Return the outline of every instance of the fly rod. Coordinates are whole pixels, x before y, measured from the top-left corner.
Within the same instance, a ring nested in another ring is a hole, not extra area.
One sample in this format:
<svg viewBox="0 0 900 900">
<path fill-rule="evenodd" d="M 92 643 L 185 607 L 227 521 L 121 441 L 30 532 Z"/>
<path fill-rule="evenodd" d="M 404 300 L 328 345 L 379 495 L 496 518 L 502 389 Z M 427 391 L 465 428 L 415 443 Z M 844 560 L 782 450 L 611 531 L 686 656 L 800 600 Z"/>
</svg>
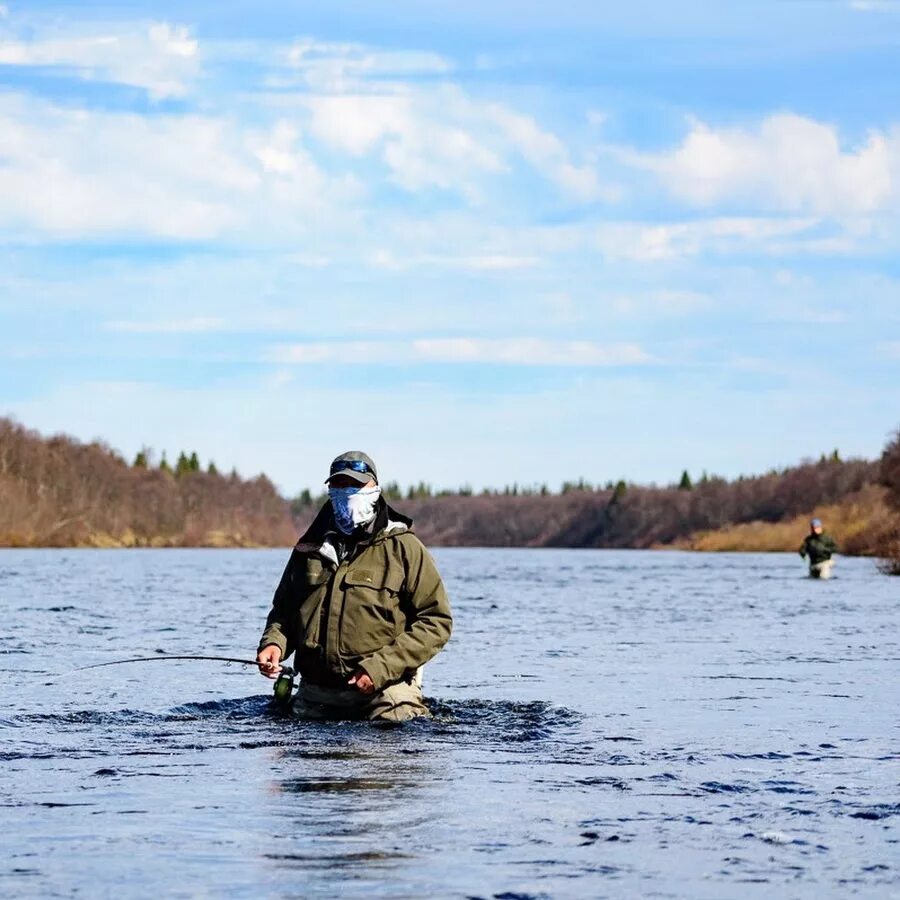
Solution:
<svg viewBox="0 0 900 900">
<path fill-rule="evenodd" d="M 195 660 L 216 661 L 249 665 L 260 668 L 260 663 L 255 660 L 251 660 L 221 656 L 201 655 L 160 655 L 160 656 L 132 658 L 103 662 L 90 665 L 77 667 L 76 671 L 123 664 L 159 661 L 184 661 Z M 289 667 L 281 665 L 280 672 L 289 675 L 294 675 L 293 670 Z"/>
<path fill-rule="evenodd" d="M 207 655 L 158 655 L 160 656 L 132 658 L 110 661 L 79 667 L 75 671 L 91 669 L 108 666 L 135 663 L 166 661 L 215 661 L 245 665 L 261 668 L 258 661 L 231 657 Z M 291 667 L 280 665 L 274 687 L 275 700 L 280 705 L 285 706 L 289 705 L 294 685 L 295 672 Z"/>
</svg>

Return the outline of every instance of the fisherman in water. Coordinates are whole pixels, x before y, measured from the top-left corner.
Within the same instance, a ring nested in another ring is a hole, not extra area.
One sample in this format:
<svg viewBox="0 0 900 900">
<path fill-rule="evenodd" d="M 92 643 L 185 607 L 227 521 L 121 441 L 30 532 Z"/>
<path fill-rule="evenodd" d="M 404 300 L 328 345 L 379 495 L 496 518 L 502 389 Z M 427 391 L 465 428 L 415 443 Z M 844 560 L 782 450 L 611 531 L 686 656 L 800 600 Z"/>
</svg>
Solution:
<svg viewBox="0 0 900 900">
<path fill-rule="evenodd" d="M 816 518 L 810 521 L 810 533 L 805 539 L 799 550 L 801 557 L 805 559 L 809 557 L 809 577 L 814 578 L 827 579 L 831 577 L 834 561 L 831 555 L 837 552 L 837 546 L 834 540 L 824 532 L 821 520 Z"/>
<path fill-rule="evenodd" d="M 350 450 L 333 460 L 327 480 L 329 499 L 294 548 L 278 586 L 258 649 L 257 661 L 263 675 L 276 679 L 282 664 L 293 652 L 301 681 L 293 710 L 299 717 L 317 719 L 363 719 L 401 721 L 430 714 L 421 696 L 421 667 L 440 651 L 451 635 L 452 619 L 448 598 L 440 576 L 428 551 L 413 533 L 411 520 L 392 509 L 382 497 L 374 461 L 364 453 Z"/>
</svg>

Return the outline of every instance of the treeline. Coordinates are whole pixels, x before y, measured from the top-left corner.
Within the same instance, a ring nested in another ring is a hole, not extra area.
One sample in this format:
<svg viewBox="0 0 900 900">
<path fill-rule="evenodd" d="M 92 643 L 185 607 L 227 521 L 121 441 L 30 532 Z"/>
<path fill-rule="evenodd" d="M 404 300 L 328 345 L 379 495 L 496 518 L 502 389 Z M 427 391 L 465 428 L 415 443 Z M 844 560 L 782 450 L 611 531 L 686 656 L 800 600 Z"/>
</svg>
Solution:
<svg viewBox="0 0 900 900">
<path fill-rule="evenodd" d="M 539 497 L 566 495 L 574 493 L 597 493 L 610 492 L 618 498 L 630 485 L 623 479 L 595 484 L 583 478 L 571 481 L 563 481 L 559 491 L 555 491 L 546 483 L 520 484 L 516 482 L 501 488 L 485 487 L 477 495 L 484 497 Z M 397 481 L 390 481 L 382 485 L 383 496 L 389 501 L 411 501 L 450 497 L 473 497 L 476 493 L 470 485 L 464 485 L 458 488 L 436 488 L 422 480 L 403 489 Z M 305 488 L 291 502 L 293 510 L 302 511 L 311 506 L 321 506 L 329 497 L 324 489 L 316 494 Z M 680 477 L 666 487 L 692 491 L 696 484 L 687 470 L 682 470 Z M 696 485 L 701 487 L 716 482 L 722 482 L 727 480 L 715 475 L 711 476 L 704 470 L 697 480 Z M 836 449 L 829 454 L 822 454 L 819 459 L 820 464 L 829 462 L 842 463 L 840 452 Z M 790 472 L 796 467 L 786 467 L 780 470 L 772 468 L 767 476 L 779 476 Z M 745 481 L 745 476 L 740 476 L 737 481 Z M 658 485 L 650 485 L 650 489 L 657 489 Z"/>
<path fill-rule="evenodd" d="M 395 482 L 383 485 L 387 499 L 414 518 L 419 535 L 430 545 L 454 546 L 641 548 L 666 545 L 722 547 L 716 540 L 697 541 L 695 537 L 733 526 L 753 535 L 755 543 L 766 523 L 779 524 L 782 542 L 814 509 L 834 509 L 843 522 L 842 551 L 881 556 L 900 575 L 900 432 L 877 461 L 843 460 L 836 451 L 816 460 L 757 476 L 732 479 L 702 474 L 695 480 L 685 471 L 668 486 L 642 486 L 621 480 L 592 485 L 582 480 L 567 482 L 555 493 L 545 485 L 514 485 L 477 494 L 467 486 L 455 491 L 436 491 L 423 482 L 403 489 Z M 211 461 L 204 466 L 195 452 L 181 451 L 173 465 L 144 447 L 131 463 L 102 443 L 84 444 L 66 436 L 45 437 L 0 417 L 0 546 L 290 546 L 328 496 L 305 492 L 288 503 L 264 475 L 245 481 L 235 471 L 222 476 Z M 757 546 L 776 548 L 770 535 Z"/>
<path fill-rule="evenodd" d="M 546 494 L 436 497 L 409 502 L 404 506 L 416 517 L 424 540 L 442 544 L 465 545 L 642 548 L 668 544 L 699 531 L 715 529 L 731 523 L 755 521 L 774 522 L 799 515 L 819 505 L 835 502 L 878 480 L 878 464 L 862 460 L 825 460 L 755 477 L 743 477 L 732 481 L 710 476 L 689 486 L 648 487 L 622 482 L 588 490 L 571 490 L 563 494 Z"/>
<path fill-rule="evenodd" d="M 196 454 L 181 454 L 173 469 L 164 457 L 155 465 L 152 452 L 143 449 L 131 465 L 112 449 L 99 442 L 85 444 L 65 436 L 45 438 L 8 419 L 0 418 L 0 546 L 191 546 L 288 545 L 294 540 L 294 528 L 287 504 L 266 477 L 243 480 L 235 472 L 223 477 L 210 463 L 203 472 Z"/>
<path fill-rule="evenodd" d="M 594 486 L 582 480 L 565 483 L 557 494 L 542 485 L 524 488 L 517 484 L 501 490 L 475 494 L 467 489 L 457 492 L 429 490 L 427 485 L 415 485 L 402 492 L 395 484 L 384 485 L 386 497 L 415 518 L 417 531 L 427 544 L 450 546 L 645 548 L 689 542 L 692 535 L 742 523 L 783 523 L 825 507 L 862 495 L 863 505 L 872 507 L 873 516 L 855 527 L 842 548 L 847 553 L 888 555 L 892 521 L 880 521 L 874 512 L 883 506 L 884 462 L 853 459 L 844 461 L 836 450 L 813 461 L 751 477 L 730 480 L 704 473 L 695 482 L 686 471 L 669 486 L 641 486 L 621 480 Z M 326 498 L 301 495 L 291 505 L 300 528 L 304 526 Z M 804 534 L 796 534 L 797 545 Z"/>
</svg>

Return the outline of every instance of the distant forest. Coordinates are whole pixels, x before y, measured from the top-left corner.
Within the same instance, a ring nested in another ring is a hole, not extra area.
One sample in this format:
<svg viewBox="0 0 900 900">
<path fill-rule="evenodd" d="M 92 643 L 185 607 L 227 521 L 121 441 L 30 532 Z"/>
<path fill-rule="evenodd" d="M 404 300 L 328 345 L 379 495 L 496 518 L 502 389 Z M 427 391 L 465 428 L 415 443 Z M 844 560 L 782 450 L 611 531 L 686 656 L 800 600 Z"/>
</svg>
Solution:
<svg viewBox="0 0 900 900">
<path fill-rule="evenodd" d="M 85 444 L 65 436 L 43 437 L 8 419 L 0 418 L 0 546 L 197 546 L 290 545 L 296 536 L 288 505 L 265 476 L 244 481 L 234 472 L 223 476 L 212 463 L 202 470 L 196 454 L 182 453 L 173 468 L 164 457 L 156 464 L 150 451 L 141 451 L 132 463 L 102 443 Z"/>
<path fill-rule="evenodd" d="M 390 502 L 415 519 L 417 531 L 428 545 L 455 546 L 642 548 L 672 545 L 745 550 L 741 544 L 723 545 L 697 537 L 754 522 L 754 541 L 765 526 L 789 523 L 820 509 L 828 509 L 838 527 L 843 552 L 900 558 L 900 433 L 878 461 L 842 460 L 837 450 L 808 462 L 762 475 L 729 479 L 703 474 L 694 482 L 686 471 L 669 486 L 642 486 L 622 480 L 595 486 L 581 480 L 566 482 L 558 493 L 544 485 L 516 486 L 476 494 L 469 488 L 437 492 L 424 483 L 403 489 L 394 482 L 383 486 Z M 102 443 L 85 444 L 64 436 L 45 437 L 0 417 L 0 546 L 288 546 L 315 514 L 326 498 L 305 491 L 292 500 L 283 499 L 265 475 L 248 480 L 218 471 L 213 463 L 202 465 L 196 453 L 182 452 L 173 464 L 144 449 L 130 462 Z M 785 542 L 794 540 L 793 529 L 780 529 L 777 545 L 759 544 L 763 549 L 786 549 Z"/>
<path fill-rule="evenodd" d="M 762 475 L 732 479 L 703 475 L 694 484 L 686 471 L 672 486 L 644 486 L 620 481 L 595 487 L 583 482 L 570 482 L 557 494 L 542 486 L 523 489 L 518 485 L 474 495 L 469 491 L 435 493 L 423 484 L 401 491 L 393 484 L 384 487 L 391 502 L 415 519 L 417 532 L 427 544 L 449 546 L 640 548 L 672 546 L 718 549 L 795 549 L 806 533 L 808 516 L 826 510 L 843 553 L 889 557 L 900 552 L 900 441 L 894 439 L 881 461 L 842 460 L 836 451 L 812 461 Z M 794 530 L 780 529 L 774 544 L 754 533 L 752 546 L 742 533 L 740 542 L 725 547 L 697 539 L 705 534 L 748 522 L 764 526 L 793 522 Z M 291 504 L 299 524 L 309 522 L 323 500 L 302 495 Z"/>
</svg>

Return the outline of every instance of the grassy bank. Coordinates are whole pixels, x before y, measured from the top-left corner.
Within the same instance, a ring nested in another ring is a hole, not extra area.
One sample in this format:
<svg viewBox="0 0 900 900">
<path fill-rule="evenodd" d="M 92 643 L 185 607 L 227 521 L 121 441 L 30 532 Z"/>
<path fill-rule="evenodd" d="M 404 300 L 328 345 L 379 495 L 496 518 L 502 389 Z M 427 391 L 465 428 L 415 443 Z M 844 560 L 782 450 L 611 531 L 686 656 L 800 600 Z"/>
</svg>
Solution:
<svg viewBox="0 0 900 900">
<path fill-rule="evenodd" d="M 700 531 L 667 545 L 673 548 L 717 552 L 765 552 L 796 551 L 809 530 L 809 519 L 820 518 L 843 552 L 849 555 L 878 555 L 879 549 L 900 525 L 896 516 L 886 505 L 886 489 L 878 485 L 868 485 L 861 490 L 835 503 L 818 505 L 807 513 L 776 522 L 756 521 L 729 525 L 716 529 Z"/>
</svg>

